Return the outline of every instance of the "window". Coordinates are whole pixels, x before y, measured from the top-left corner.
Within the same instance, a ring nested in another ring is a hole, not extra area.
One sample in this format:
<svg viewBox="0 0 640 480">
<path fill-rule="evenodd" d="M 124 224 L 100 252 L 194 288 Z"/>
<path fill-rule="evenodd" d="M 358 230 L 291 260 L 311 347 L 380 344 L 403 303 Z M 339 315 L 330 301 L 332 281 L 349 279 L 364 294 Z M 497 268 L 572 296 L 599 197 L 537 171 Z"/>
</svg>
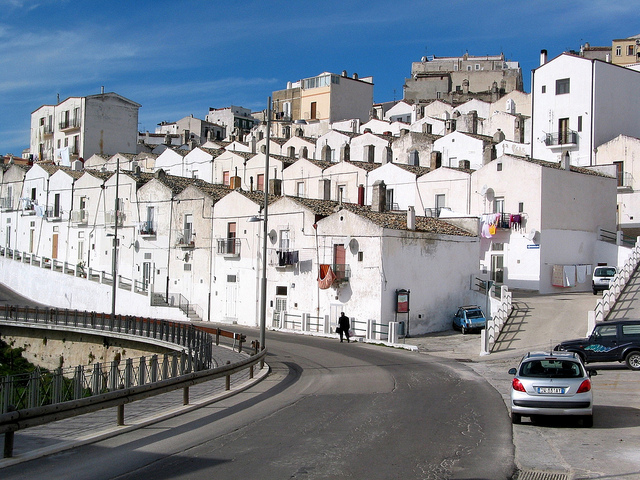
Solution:
<svg viewBox="0 0 640 480">
<path fill-rule="evenodd" d="M 364 161 L 370 163 L 374 163 L 375 153 L 375 146 L 373 145 L 367 145 L 364 150 L 364 154 L 365 156 Z"/>
<path fill-rule="evenodd" d="M 617 47 L 616 45 L 616 56 L 621 56 L 622 54 L 622 48 L 619 44 Z"/>
<path fill-rule="evenodd" d="M 256 189 L 259 191 L 264 191 L 264 174 L 258 174 L 257 177 L 257 182 Z"/>
<path fill-rule="evenodd" d="M 570 92 L 570 81 L 569 77 L 564 79 L 560 79 L 556 80 L 556 95 L 565 94 L 571 93 Z"/>
<path fill-rule="evenodd" d="M 624 177 L 623 162 L 621 161 L 614 161 L 613 164 L 614 164 L 616 168 L 617 186 L 619 187 L 624 186 Z"/>
<path fill-rule="evenodd" d="M 304 182 L 297 182 L 296 187 L 296 196 L 299 197 L 304 197 L 305 190 L 304 186 Z"/>
<path fill-rule="evenodd" d="M 519 202 L 518 212 L 521 213 L 525 212 L 524 211 L 524 204 L 523 202 Z"/>
<path fill-rule="evenodd" d="M 444 194 L 436 194 L 435 196 L 435 200 L 436 216 L 439 216 L 440 212 L 446 205 L 446 195 Z"/>
<path fill-rule="evenodd" d="M 504 243 L 500 242 L 491 242 L 491 250 L 494 251 L 504 251 Z"/>
<path fill-rule="evenodd" d="M 418 166 L 419 166 L 419 154 L 417 150 L 412 150 L 409 154 L 409 165 Z"/>
<path fill-rule="evenodd" d="M 191 243 L 193 239 L 193 214 L 185 214 L 184 217 L 183 243 L 183 244 L 187 245 Z"/>
<path fill-rule="evenodd" d="M 569 123 L 569 118 L 560 118 L 559 121 L 559 132 L 558 136 L 559 140 L 559 144 L 564 144 L 569 143 L 570 136 Z"/>
<path fill-rule="evenodd" d="M 310 109 L 311 107 L 310 119 L 316 119 L 317 117 L 317 102 L 311 102 Z"/>
<path fill-rule="evenodd" d="M 54 207 L 53 216 L 57 218 L 58 216 L 59 218 L 61 214 L 60 203 L 60 194 L 56 193 L 54 197 Z"/>
<path fill-rule="evenodd" d="M 494 200 L 494 213 L 504 213 L 504 197 L 496 197 Z"/>
<path fill-rule="evenodd" d="M 480 70 L 480 66 L 479 64 L 475 64 L 475 70 Z"/>
<path fill-rule="evenodd" d="M 496 165 L 497 171 L 502 171 L 503 164 L 501 163 L 503 162 L 498 162 Z"/>
<path fill-rule="evenodd" d="M 338 185 L 337 188 L 337 201 L 340 202 L 345 202 L 347 201 L 346 196 L 346 185 Z"/>
<path fill-rule="evenodd" d="M 361 262 L 363 261 L 363 253 L 364 252 L 360 251 L 358 253 L 358 261 Z"/>
<path fill-rule="evenodd" d="M 544 93 L 542 94 L 546 93 L 546 85 L 542 85 L 541 89 L 541 93 Z"/>
<path fill-rule="evenodd" d="M 634 46 L 632 45 L 628 45 L 627 48 L 627 55 L 630 56 L 634 56 Z"/>
<path fill-rule="evenodd" d="M 394 210 L 394 201 L 393 189 L 386 188 L 386 209 L 389 211 Z"/>
<path fill-rule="evenodd" d="M 228 186 L 229 186 L 230 182 L 230 172 L 228 171 L 224 171 L 223 174 L 223 185 Z"/>
<path fill-rule="evenodd" d="M 289 251 L 290 247 L 290 234 L 289 230 L 280 230 L 279 243 L 279 247 L 281 251 Z"/>
<path fill-rule="evenodd" d="M 471 71 L 472 69 L 471 65 L 468 65 L 467 67 L 467 71 Z"/>
<path fill-rule="evenodd" d="M 582 131 L 582 116 L 578 116 L 578 120 L 577 131 L 580 132 Z"/>
<path fill-rule="evenodd" d="M 227 244 L 226 253 L 231 254 L 236 254 L 235 250 L 236 228 L 236 222 L 229 222 L 227 228 Z"/>
</svg>

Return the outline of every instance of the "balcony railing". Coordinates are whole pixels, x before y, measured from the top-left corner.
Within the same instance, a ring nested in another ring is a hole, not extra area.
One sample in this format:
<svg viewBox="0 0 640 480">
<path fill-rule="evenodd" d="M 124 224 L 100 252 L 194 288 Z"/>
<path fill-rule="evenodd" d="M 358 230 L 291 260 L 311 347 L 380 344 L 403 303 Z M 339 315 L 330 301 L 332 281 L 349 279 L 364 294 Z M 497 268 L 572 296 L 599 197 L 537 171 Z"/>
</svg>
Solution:
<svg viewBox="0 0 640 480">
<path fill-rule="evenodd" d="M 53 133 L 53 126 L 51 125 L 44 125 L 40 128 L 42 128 L 42 131 L 43 135 L 52 135 Z"/>
<path fill-rule="evenodd" d="M 241 239 L 237 238 L 217 238 L 217 254 L 220 255 L 230 257 L 237 257 L 240 255 L 241 245 Z"/>
<path fill-rule="evenodd" d="M 177 247 L 185 249 L 191 249 L 195 248 L 195 235 L 189 230 L 185 230 L 180 238 L 179 237 L 176 243 Z"/>
<path fill-rule="evenodd" d="M 142 236 L 150 237 L 152 236 L 156 236 L 157 230 L 155 223 L 156 222 L 150 221 L 145 221 L 139 226 L 138 233 Z"/>
<path fill-rule="evenodd" d="M 60 220 L 62 217 L 63 213 L 64 213 L 62 209 L 53 207 L 47 207 L 46 210 L 46 216 L 47 220 Z"/>
<path fill-rule="evenodd" d="M 72 223 L 81 224 L 85 224 L 88 222 L 89 218 L 89 214 L 88 210 L 84 209 L 81 209 L 77 210 L 73 210 L 71 213 L 71 221 Z"/>
<path fill-rule="evenodd" d="M 71 118 L 69 119 L 63 120 L 59 122 L 59 129 L 62 130 L 66 130 L 78 128 L 80 127 L 80 120 L 77 118 Z"/>
<path fill-rule="evenodd" d="M 482 222 L 491 225 L 495 225 L 496 228 L 501 229 L 509 229 L 513 227 L 521 227 L 524 220 L 524 214 L 522 213 L 513 214 L 509 213 L 499 212 L 497 213 L 491 213 L 483 214 L 481 218 Z"/>
<path fill-rule="evenodd" d="M 116 210 L 112 210 L 105 213 L 105 224 L 109 226 L 115 226 L 116 216 Z M 117 212 L 118 222 L 118 226 L 122 226 L 124 222 L 125 216 L 124 212 L 119 210 Z"/>
<path fill-rule="evenodd" d="M 425 216 L 428 217 L 438 218 L 440 215 L 442 210 L 448 208 L 446 207 L 434 207 L 430 208 L 426 208 L 425 211 Z"/>
<path fill-rule="evenodd" d="M 350 266 L 346 264 L 332 264 L 332 269 L 334 274 L 336 278 L 334 282 L 343 283 L 349 282 L 351 274 Z"/>
<path fill-rule="evenodd" d="M 4 198 L 0 198 L 0 209 L 7 210 L 13 210 L 13 198 L 11 197 L 6 197 Z"/>
<path fill-rule="evenodd" d="M 567 131 L 551 133 L 546 134 L 545 139 L 545 145 L 551 147 L 555 146 L 568 145 L 577 145 L 578 141 L 578 136 L 577 132 L 571 130 L 567 130 Z"/>
<path fill-rule="evenodd" d="M 618 172 L 617 175 L 617 186 L 620 188 L 626 188 L 630 189 L 633 188 L 633 176 L 631 173 L 627 172 Z"/>
</svg>

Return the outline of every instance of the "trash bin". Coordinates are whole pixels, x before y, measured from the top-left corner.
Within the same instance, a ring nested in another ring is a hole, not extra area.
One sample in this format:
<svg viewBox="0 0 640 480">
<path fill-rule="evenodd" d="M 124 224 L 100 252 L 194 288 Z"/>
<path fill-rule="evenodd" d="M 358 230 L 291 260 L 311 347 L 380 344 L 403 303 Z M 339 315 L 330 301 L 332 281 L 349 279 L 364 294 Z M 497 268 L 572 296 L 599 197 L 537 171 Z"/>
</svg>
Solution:
<svg viewBox="0 0 640 480">
<path fill-rule="evenodd" d="M 401 337 L 405 336 L 405 323 L 404 321 L 400 321 L 398 327 L 398 336 Z"/>
</svg>

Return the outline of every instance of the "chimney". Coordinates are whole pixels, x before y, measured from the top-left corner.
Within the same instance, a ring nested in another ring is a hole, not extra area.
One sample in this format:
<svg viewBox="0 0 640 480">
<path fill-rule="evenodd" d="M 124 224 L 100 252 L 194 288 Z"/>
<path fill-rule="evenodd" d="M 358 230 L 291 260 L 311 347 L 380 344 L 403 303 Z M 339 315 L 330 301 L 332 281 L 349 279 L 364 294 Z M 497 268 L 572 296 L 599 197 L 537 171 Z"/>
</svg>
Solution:
<svg viewBox="0 0 640 480">
<path fill-rule="evenodd" d="M 465 169 L 469 170 L 470 168 L 470 160 L 460 160 L 459 163 L 459 168 L 461 169 Z"/>
<path fill-rule="evenodd" d="M 456 129 L 456 119 L 450 118 L 452 119 L 445 120 L 445 134 L 453 133 Z"/>
<path fill-rule="evenodd" d="M 280 179 L 270 179 L 269 182 L 269 192 L 273 195 L 277 196 L 281 196 L 282 194 L 282 180 Z"/>
<path fill-rule="evenodd" d="M 412 206 L 408 206 L 407 211 L 407 229 L 410 230 L 415 231 L 416 227 L 416 225 L 415 208 Z"/>
<path fill-rule="evenodd" d="M 374 212 L 384 212 L 386 203 L 386 186 L 383 180 L 376 180 L 373 185 L 372 194 L 372 201 L 371 210 Z"/>
<path fill-rule="evenodd" d="M 547 63 L 547 53 L 548 53 L 546 49 L 542 49 L 540 55 L 540 66 L 541 66 Z"/>
<path fill-rule="evenodd" d="M 477 134 L 478 126 L 478 115 L 476 110 L 473 110 L 469 112 L 470 119 L 471 121 L 471 133 L 476 134 Z"/>
<path fill-rule="evenodd" d="M 433 151 L 431 152 L 430 161 L 430 170 L 435 170 L 441 166 L 441 156 L 442 156 L 441 152 L 437 151 Z"/>
<path fill-rule="evenodd" d="M 504 133 L 501 129 L 497 129 L 493 136 L 493 140 L 495 143 L 499 143 L 505 140 L 505 138 L 506 138 Z"/>
<path fill-rule="evenodd" d="M 605 57 L 605 60 L 607 63 L 611 63 L 611 57 L 609 53 L 607 53 Z"/>
<path fill-rule="evenodd" d="M 104 94 L 105 93 L 104 88 L 104 86 L 101 86 L 101 94 Z"/>
<path fill-rule="evenodd" d="M 560 165 L 561 169 L 563 169 L 569 171 L 570 169 L 570 156 L 569 152 L 565 152 L 561 157 Z"/>
</svg>

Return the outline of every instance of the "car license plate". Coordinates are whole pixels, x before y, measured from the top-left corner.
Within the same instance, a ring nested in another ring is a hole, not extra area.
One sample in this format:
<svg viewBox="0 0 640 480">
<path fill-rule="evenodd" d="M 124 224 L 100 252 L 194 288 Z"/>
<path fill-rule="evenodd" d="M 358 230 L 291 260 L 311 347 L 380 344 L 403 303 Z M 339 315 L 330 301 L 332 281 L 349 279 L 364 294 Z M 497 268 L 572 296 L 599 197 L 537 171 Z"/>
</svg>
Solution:
<svg viewBox="0 0 640 480">
<path fill-rule="evenodd" d="M 564 388 L 560 387 L 538 387 L 537 390 L 539 394 L 564 394 Z"/>
</svg>

